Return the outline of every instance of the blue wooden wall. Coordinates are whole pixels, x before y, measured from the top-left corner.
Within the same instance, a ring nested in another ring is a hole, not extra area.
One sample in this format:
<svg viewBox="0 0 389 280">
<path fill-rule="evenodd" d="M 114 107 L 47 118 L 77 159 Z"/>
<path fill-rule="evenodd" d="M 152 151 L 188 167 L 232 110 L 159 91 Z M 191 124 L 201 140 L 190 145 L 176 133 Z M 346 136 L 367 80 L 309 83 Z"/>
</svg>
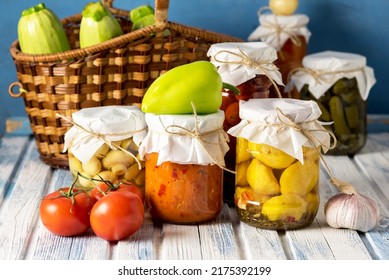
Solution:
<svg viewBox="0 0 389 280">
<path fill-rule="evenodd" d="M 368 110 L 370 114 L 389 114 L 389 92 L 388 88 L 389 78 L 389 20 L 389 0 L 301 0 L 297 12 L 307 14 L 310 19 L 308 27 L 312 33 L 309 45 L 308 52 L 313 53 L 326 50 L 332 50 L 356 53 L 366 56 L 368 65 L 374 69 L 377 81 L 369 96 Z M 169 20 L 180 23 L 231 35 L 245 39 L 258 25 L 257 9 L 268 4 L 268 0 L 170 0 Z M 11 98 L 8 94 L 8 87 L 11 82 L 16 81 L 15 69 L 9 51 L 9 46 L 17 37 L 17 24 L 21 10 L 34 5 L 42 1 L 62 18 L 80 12 L 88 0 L 69 0 L 65 1 L 51 0 L 0 0 L 1 15 L 0 20 L 1 43 L 0 48 L 0 136 L 5 132 L 5 119 L 12 117 L 25 116 L 23 100 Z M 118 0 L 113 3 L 116 7 L 128 10 L 143 4 L 154 5 L 154 0 Z"/>
</svg>

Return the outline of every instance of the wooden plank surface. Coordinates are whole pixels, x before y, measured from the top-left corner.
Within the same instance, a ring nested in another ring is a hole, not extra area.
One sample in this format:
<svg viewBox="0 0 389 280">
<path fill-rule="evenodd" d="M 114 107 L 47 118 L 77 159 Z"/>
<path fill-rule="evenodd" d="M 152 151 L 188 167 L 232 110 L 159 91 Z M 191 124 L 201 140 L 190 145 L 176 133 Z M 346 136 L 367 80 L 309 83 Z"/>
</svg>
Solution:
<svg viewBox="0 0 389 280">
<path fill-rule="evenodd" d="M 389 133 L 371 134 L 364 149 L 353 158 L 345 156 L 324 156 L 337 178 L 355 184 L 358 191 L 371 197 L 378 202 L 383 218 L 382 223 L 377 229 L 366 234 L 346 229 L 335 229 L 328 226 L 324 214 L 324 203 L 338 191 L 329 182 L 328 173 L 322 165 L 320 176 L 320 193 L 321 201 L 319 211 L 312 225 L 306 228 L 287 232 L 257 229 L 240 221 L 234 209 L 225 205 L 218 218 L 210 222 L 198 225 L 181 225 L 154 223 L 148 213 L 140 230 L 126 240 L 115 242 L 108 242 L 97 237 L 91 232 L 81 237 L 61 237 L 51 234 L 40 222 L 38 209 L 40 200 L 48 193 L 60 187 L 68 185 L 73 181 L 68 170 L 53 169 L 41 162 L 33 140 L 27 137 L 7 137 L 0 139 L 0 259 L 68 260 L 104 260 L 108 259 L 127 260 L 154 260 L 158 259 L 179 260 L 233 260 L 237 259 L 266 260 L 306 259 L 310 260 L 355 259 L 361 260 L 378 259 L 389 259 L 389 199 Z"/>
<path fill-rule="evenodd" d="M 20 165 L 20 171 L 14 185 L 10 191 L 5 203 L 2 206 L 0 225 L 0 259 L 10 259 L 15 260 L 20 259 L 24 259 L 28 248 L 30 239 L 38 218 L 38 211 L 39 203 L 42 197 L 46 192 L 47 185 L 51 174 L 50 167 L 41 162 L 34 142 L 30 142 L 24 158 Z"/>
</svg>

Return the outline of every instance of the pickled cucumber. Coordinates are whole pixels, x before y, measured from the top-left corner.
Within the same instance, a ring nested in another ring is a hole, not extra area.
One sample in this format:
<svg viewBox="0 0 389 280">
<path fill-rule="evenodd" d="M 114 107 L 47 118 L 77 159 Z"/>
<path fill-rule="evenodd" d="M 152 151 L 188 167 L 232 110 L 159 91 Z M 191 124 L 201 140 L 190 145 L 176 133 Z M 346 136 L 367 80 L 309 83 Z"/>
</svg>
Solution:
<svg viewBox="0 0 389 280">
<path fill-rule="evenodd" d="M 253 142 L 249 142 L 248 145 L 249 150 L 254 157 L 259 160 L 263 163 L 272 168 L 283 169 L 291 165 L 291 164 L 297 160 L 293 157 L 278 149 L 266 144 L 258 144 Z"/>
<path fill-rule="evenodd" d="M 286 168 L 282 174 L 280 180 L 280 189 L 282 194 L 288 194 L 292 193 L 297 194 L 304 196 L 309 192 L 317 185 L 318 181 L 319 173 L 319 169 L 317 165 L 314 161 L 306 160 L 303 165 L 299 161 Z"/>
<path fill-rule="evenodd" d="M 306 211 L 307 206 L 307 202 L 303 198 L 297 194 L 281 194 L 283 195 L 273 197 L 264 202 L 261 213 L 266 216 L 269 221 L 286 220 L 290 222 L 299 221 L 302 217 Z"/>
<path fill-rule="evenodd" d="M 322 120 L 327 122 L 331 121 L 331 115 L 329 111 L 327 109 L 321 102 L 317 101 L 317 103 L 322 113 L 320 117 L 321 119 Z"/>
<path fill-rule="evenodd" d="M 356 78 L 349 79 L 347 78 L 342 78 L 335 82 L 330 89 L 325 92 L 318 100 L 313 96 L 311 92 L 306 92 L 307 89 L 305 85 L 302 90 L 305 94 L 301 95 L 302 99 L 315 100 L 323 113 L 322 114 L 319 120 L 328 122 L 333 121 L 332 125 L 325 125 L 324 127 L 334 133 L 337 139 L 337 144 L 335 148 L 328 151 L 327 154 L 344 155 L 352 155 L 362 148 L 366 141 L 366 103 L 362 98 L 360 94 Z"/>
<path fill-rule="evenodd" d="M 359 122 L 359 113 L 357 105 L 352 105 L 345 107 L 345 113 L 348 126 L 348 127 L 352 129 L 357 127 Z"/>
<path fill-rule="evenodd" d="M 360 97 L 360 94 L 358 90 L 356 89 L 352 89 L 348 91 L 340 95 L 340 96 L 345 103 L 349 104 L 353 104 L 357 102 Z"/>
<path fill-rule="evenodd" d="M 346 136 L 351 134 L 351 132 L 348 126 L 347 125 L 343 108 L 343 106 L 341 98 L 337 96 L 333 96 L 330 100 L 329 102 L 330 110 L 333 122 L 335 122 L 333 124 L 335 132 L 338 137 Z"/>
<path fill-rule="evenodd" d="M 345 90 L 347 86 L 347 84 L 346 84 L 344 79 L 338 79 L 340 80 L 336 81 L 332 87 L 332 92 L 335 94 L 340 94 L 344 93 Z"/>
<path fill-rule="evenodd" d="M 280 193 L 280 187 L 278 182 L 273 173 L 272 169 L 257 159 L 253 159 L 247 169 L 247 181 L 250 186 L 255 192 L 266 195 L 276 195 Z"/>
</svg>

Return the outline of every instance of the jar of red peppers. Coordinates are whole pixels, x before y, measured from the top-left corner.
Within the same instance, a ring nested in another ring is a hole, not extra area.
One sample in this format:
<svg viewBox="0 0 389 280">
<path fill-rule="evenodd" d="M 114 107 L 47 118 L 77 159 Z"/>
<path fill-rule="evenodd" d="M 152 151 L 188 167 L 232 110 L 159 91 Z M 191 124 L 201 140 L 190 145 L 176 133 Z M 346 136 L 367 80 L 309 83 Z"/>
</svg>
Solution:
<svg viewBox="0 0 389 280">
<path fill-rule="evenodd" d="M 301 228 L 310 225 L 316 216 L 319 206 L 319 176 L 320 148 L 327 152 L 330 142 L 330 136 L 328 132 L 317 120 L 321 113 L 320 109 L 314 101 L 305 101 L 287 98 L 279 99 L 269 98 L 265 100 L 257 100 L 241 101 L 240 113 L 242 120 L 239 124 L 229 129 L 228 133 L 237 138 L 236 171 L 236 185 L 234 199 L 238 215 L 243 222 L 253 226 L 266 229 L 285 230 Z"/>
<path fill-rule="evenodd" d="M 232 85 L 238 88 L 240 92 L 238 95 L 231 90 L 224 89 L 222 93 L 222 104 L 220 109 L 225 112 L 225 120 L 223 126 L 225 131 L 240 122 L 239 111 L 239 101 L 243 100 L 268 98 L 270 93 L 270 89 L 277 85 L 283 85 L 280 73 L 277 68 L 273 63 L 277 58 L 277 54 L 274 48 L 265 43 L 259 42 L 246 42 L 242 43 L 223 43 L 213 44 L 208 51 L 208 55 L 211 61 L 218 69 L 223 81 Z M 224 183 L 225 185 L 224 200 L 231 205 L 233 205 L 233 198 L 235 178 L 234 174 L 228 172 L 224 172 Z M 235 170 L 236 146 L 236 137 L 230 137 L 229 146 L 230 148 L 225 157 L 226 161 L 226 167 L 231 170 Z"/>
<path fill-rule="evenodd" d="M 149 130 L 139 149 L 141 157 L 145 160 L 146 178 L 146 191 L 145 196 L 146 204 L 153 219 L 171 223 L 184 224 L 189 224 L 205 222 L 216 218 L 222 209 L 223 201 L 223 175 L 224 157 L 228 148 L 227 135 L 222 128 L 224 115 L 221 110 L 216 113 L 204 115 L 158 115 L 146 113 L 146 120 Z"/>
<path fill-rule="evenodd" d="M 258 11 L 259 21 L 259 26 L 249 35 L 248 40 L 251 41 L 262 41 L 274 47 L 277 51 L 277 55 L 278 57 L 274 64 L 279 68 L 282 75 L 282 79 L 286 82 L 289 74 L 291 70 L 302 66 L 302 60 L 307 53 L 307 46 L 311 34 L 307 27 L 309 19 L 306 15 L 302 14 L 281 15 L 271 14 L 265 14 L 261 12 L 265 10 L 263 8 Z M 284 97 L 300 98 L 298 95 L 288 96 L 288 92 L 285 92 L 282 86 L 279 87 Z M 269 97 L 277 97 L 276 92 L 272 89 Z"/>
<path fill-rule="evenodd" d="M 357 54 L 329 51 L 325 51 L 305 56 L 303 60 L 303 67 L 296 70 L 291 76 L 290 81 L 287 87 L 291 90 L 296 90 L 301 94 L 301 99 L 308 100 L 315 100 L 321 109 L 322 113 L 320 120 L 327 123 L 326 128 L 334 133 L 337 139 L 336 147 L 328 152 L 329 154 L 338 155 L 353 155 L 359 151 L 365 144 L 367 136 L 367 101 L 370 89 L 376 82 L 372 68 L 366 66 L 366 57 Z"/>
</svg>

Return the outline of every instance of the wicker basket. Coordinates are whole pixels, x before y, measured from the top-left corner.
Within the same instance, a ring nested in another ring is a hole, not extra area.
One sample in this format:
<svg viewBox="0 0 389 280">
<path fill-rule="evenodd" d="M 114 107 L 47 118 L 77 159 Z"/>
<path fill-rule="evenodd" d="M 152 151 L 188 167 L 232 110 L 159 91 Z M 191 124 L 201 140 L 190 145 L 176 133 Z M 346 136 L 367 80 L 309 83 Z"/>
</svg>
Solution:
<svg viewBox="0 0 389 280">
<path fill-rule="evenodd" d="M 67 153 L 63 153 L 64 135 L 71 126 L 69 122 L 56 117 L 57 112 L 70 118 L 72 113 L 83 108 L 111 105 L 140 105 L 145 92 L 151 83 L 159 76 L 171 68 L 199 60 L 209 60 L 206 55 L 209 48 L 213 43 L 242 40 L 237 38 L 167 21 L 169 0 L 155 0 L 155 17 L 156 21 L 154 25 L 131 32 L 132 24 L 128 17 L 129 11 L 113 8 L 113 0 L 106 0 L 102 3 L 108 7 L 121 24 L 124 34 L 106 42 L 86 48 L 79 48 L 79 27 L 82 16 L 79 14 L 62 19 L 63 23 L 73 50 L 46 55 L 31 55 L 20 52 L 18 40 L 14 41 L 10 48 L 10 52 L 16 65 L 17 77 L 18 82 L 12 83 L 9 88 L 9 94 L 14 97 L 23 97 L 27 113 L 41 159 L 47 164 L 55 168 L 68 168 L 68 158 Z M 165 29 L 169 30 L 170 35 L 166 36 Z"/>
</svg>

